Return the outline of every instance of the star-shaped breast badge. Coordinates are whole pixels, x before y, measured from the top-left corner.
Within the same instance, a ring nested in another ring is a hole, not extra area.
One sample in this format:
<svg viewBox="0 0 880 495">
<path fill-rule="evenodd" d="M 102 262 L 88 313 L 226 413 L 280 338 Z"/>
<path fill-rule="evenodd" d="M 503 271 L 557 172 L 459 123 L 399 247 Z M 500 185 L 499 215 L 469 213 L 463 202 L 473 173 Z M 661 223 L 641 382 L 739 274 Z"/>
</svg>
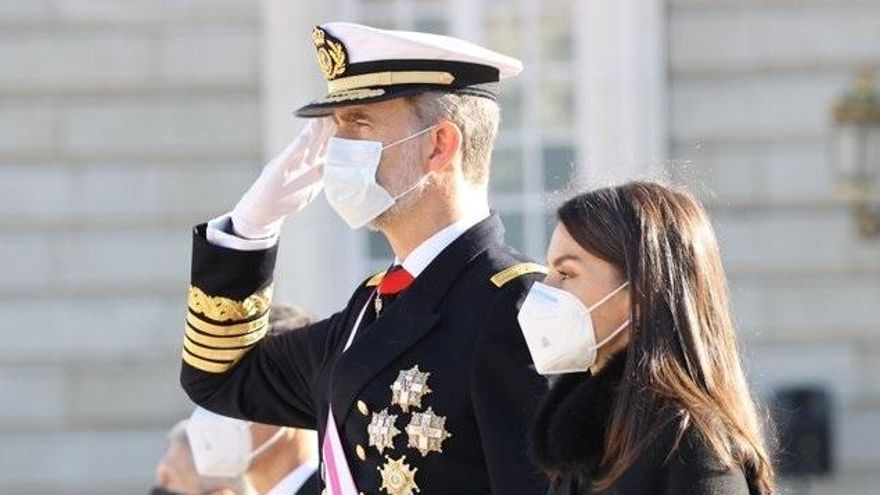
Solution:
<svg viewBox="0 0 880 495">
<path fill-rule="evenodd" d="M 390 449 L 394 448 L 393 444 L 394 438 L 401 432 L 394 426 L 398 416 L 388 414 L 387 408 L 378 413 L 373 413 L 370 423 L 367 428 L 370 446 L 376 447 L 380 454 L 387 448 Z"/>
<path fill-rule="evenodd" d="M 428 410 L 422 413 L 413 413 L 410 423 L 405 428 L 408 435 L 408 446 L 419 450 L 423 457 L 432 452 L 442 452 L 442 444 L 444 440 L 452 436 L 445 428 L 446 417 L 436 415 L 429 406 Z"/>
<path fill-rule="evenodd" d="M 430 373 L 420 371 L 418 365 L 410 369 L 400 371 L 398 377 L 391 386 L 392 394 L 392 404 L 399 405 L 404 412 L 409 412 L 409 407 L 421 407 L 421 401 L 423 397 L 432 392 L 427 383 Z"/>
</svg>

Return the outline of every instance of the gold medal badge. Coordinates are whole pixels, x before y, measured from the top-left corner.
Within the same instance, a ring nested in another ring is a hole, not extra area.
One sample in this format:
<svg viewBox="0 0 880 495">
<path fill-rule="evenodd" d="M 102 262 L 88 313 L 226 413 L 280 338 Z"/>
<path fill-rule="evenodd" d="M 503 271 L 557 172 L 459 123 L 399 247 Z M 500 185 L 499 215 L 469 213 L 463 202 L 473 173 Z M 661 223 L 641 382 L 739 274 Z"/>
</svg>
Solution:
<svg viewBox="0 0 880 495">
<path fill-rule="evenodd" d="M 390 495 L 413 495 L 414 492 L 421 492 L 415 480 L 415 475 L 419 468 L 411 468 L 405 461 L 407 456 L 402 456 L 399 460 L 394 460 L 390 457 L 386 456 L 386 462 L 379 470 L 382 480 L 381 490 Z"/>
</svg>

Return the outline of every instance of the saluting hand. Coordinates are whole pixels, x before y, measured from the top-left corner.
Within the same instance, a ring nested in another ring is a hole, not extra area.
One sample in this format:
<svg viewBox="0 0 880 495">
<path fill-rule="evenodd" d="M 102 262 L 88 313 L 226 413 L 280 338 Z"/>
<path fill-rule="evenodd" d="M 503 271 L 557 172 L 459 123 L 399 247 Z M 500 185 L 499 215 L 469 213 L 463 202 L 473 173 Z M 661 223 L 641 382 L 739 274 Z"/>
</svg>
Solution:
<svg viewBox="0 0 880 495">
<path fill-rule="evenodd" d="M 306 207 L 321 192 L 323 168 L 329 138 L 335 134 L 336 126 L 331 117 L 311 118 L 298 136 L 278 155 L 265 165 L 259 177 L 239 201 L 231 214 L 234 229 L 238 235 L 251 239 L 266 238 L 278 233 L 285 217 Z"/>
</svg>

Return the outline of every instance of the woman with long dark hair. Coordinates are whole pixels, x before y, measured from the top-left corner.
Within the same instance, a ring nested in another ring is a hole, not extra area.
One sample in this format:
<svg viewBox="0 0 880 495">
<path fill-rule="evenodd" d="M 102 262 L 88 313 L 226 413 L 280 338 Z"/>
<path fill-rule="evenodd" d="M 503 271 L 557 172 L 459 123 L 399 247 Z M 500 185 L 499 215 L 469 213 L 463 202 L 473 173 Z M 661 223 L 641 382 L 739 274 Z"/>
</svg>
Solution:
<svg viewBox="0 0 880 495">
<path fill-rule="evenodd" d="M 532 288 L 518 316 L 537 370 L 550 378 L 551 388 L 536 418 L 530 438 L 533 458 L 552 480 L 551 494 L 713 494 L 774 494 L 774 474 L 756 406 L 742 370 L 728 299 L 728 288 L 715 235 L 703 207 L 690 195 L 655 183 L 635 182 L 578 195 L 558 209 L 558 223 L 548 250 L 549 276 Z"/>
</svg>

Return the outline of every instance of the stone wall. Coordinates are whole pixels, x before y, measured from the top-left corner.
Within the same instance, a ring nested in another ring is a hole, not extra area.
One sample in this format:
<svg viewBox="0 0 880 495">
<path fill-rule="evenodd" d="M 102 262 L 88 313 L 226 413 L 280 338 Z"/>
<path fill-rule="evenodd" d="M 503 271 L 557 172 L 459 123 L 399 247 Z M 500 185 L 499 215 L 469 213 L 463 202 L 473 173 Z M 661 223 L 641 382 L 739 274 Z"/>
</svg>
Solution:
<svg viewBox="0 0 880 495">
<path fill-rule="evenodd" d="M 261 163 L 260 76 L 260 9 L 252 0 L 0 0 L 0 256 L 4 260 L 0 282 L 0 307 L 4 339 L 0 355 L 0 493 L 33 494 L 97 494 L 146 493 L 169 426 L 189 412 L 190 404 L 178 385 L 177 377 L 189 258 L 189 227 L 232 206 Z"/>
</svg>

